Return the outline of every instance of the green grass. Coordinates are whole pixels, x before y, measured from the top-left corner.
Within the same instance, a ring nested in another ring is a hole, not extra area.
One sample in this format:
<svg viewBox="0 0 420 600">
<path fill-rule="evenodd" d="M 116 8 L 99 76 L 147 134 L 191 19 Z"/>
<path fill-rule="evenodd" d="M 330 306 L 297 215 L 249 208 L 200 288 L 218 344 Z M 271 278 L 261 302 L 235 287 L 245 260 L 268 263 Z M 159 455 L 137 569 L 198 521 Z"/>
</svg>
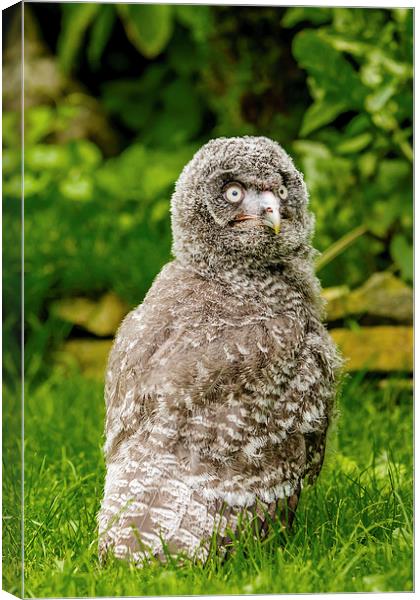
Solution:
<svg viewBox="0 0 420 600">
<path fill-rule="evenodd" d="M 346 381 L 340 404 L 341 415 L 337 429 L 332 438 L 325 468 L 316 486 L 304 489 L 293 533 L 286 538 L 277 530 L 262 544 L 243 537 L 237 543 L 237 551 L 223 564 L 215 556 L 203 567 L 188 562 L 163 565 L 155 562 L 140 570 L 116 561 L 101 569 L 96 556 L 96 517 L 102 492 L 104 465 L 101 451 L 104 410 L 101 384 L 76 375 L 69 380 L 56 373 L 41 385 L 28 387 L 26 394 L 25 487 L 25 597 L 217 594 L 384 591 L 408 591 L 413 589 L 412 576 L 412 399 L 410 391 L 380 390 L 374 382 L 355 377 Z M 16 564 L 6 565 L 3 573 L 5 588 L 12 592 L 19 591 Z M 4 535 L 11 546 L 17 543 L 12 525 L 13 519 L 6 519 Z M 17 490 L 8 485 L 6 472 L 5 511 Z"/>
</svg>

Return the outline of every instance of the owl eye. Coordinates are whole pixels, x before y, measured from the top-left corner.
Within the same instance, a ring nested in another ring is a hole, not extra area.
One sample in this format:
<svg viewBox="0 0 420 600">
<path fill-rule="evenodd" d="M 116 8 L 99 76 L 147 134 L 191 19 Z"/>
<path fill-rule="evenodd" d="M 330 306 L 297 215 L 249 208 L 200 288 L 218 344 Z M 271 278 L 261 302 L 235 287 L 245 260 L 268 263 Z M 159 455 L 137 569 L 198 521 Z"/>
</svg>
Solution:
<svg viewBox="0 0 420 600">
<path fill-rule="evenodd" d="M 224 198 L 229 202 L 233 204 L 239 204 L 243 199 L 245 195 L 245 191 L 243 187 L 238 183 L 234 182 L 227 185 L 224 191 Z"/>
<path fill-rule="evenodd" d="M 288 197 L 288 192 L 287 188 L 283 185 L 282 184 L 279 188 L 278 192 L 280 199 L 284 200 L 285 199 Z"/>
</svg>

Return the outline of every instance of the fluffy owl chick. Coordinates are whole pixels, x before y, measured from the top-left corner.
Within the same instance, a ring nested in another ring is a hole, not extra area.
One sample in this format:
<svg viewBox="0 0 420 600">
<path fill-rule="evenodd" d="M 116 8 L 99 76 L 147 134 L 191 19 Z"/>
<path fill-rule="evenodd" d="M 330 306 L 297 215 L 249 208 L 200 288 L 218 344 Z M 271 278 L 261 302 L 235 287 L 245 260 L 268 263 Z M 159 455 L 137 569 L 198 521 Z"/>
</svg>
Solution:
<svg viewBox="0 0 420 600">
<path fill-rule="evenodd" d="M 228 533 L 236 531 L 243 514 L 254 517 L 264 533 L 271 519 L 291 520 L 298 502 L 302 481 L 308 474 L 313 480 L 322 466 L 327 428 L 330 422 L 340 361 L 335 347 L 321 322 L 320 286 L 314 274 L 311 242 L 313 218 L 307 209 L 307 193 L 302 177 L 282 147 L 266 137 L 216 138 L 200 149 L 182 171 L 172 198 L 173 260 L 162 269 L 142 304 L 126 317 L 118 332 L 109 359 L 106 381 L 106 485 L 99 517 L 100 555 L 110 551 L 118 558 L 130 557 L 138 562 L 149 553 L 162 557 L 168 551 L 206 558 L 212 534 L 222 547 L 229 539 Z"/>
</svg>

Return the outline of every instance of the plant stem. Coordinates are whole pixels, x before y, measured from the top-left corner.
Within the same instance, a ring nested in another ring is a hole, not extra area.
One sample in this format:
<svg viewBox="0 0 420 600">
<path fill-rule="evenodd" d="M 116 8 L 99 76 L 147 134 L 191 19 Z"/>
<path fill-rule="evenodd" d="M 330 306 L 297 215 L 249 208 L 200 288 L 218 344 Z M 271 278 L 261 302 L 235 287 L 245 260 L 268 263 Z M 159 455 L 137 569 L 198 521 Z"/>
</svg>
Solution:
<svg viewBox="0 0 420 600">
<path fill-rule="evenodd" d="M 315 261 L 315 267 L 316 271 L 320 270 L 328 264 L 355 242 L 360 237 L 366 233 L 368 229 L 365 225 L 361 225 L 346 234 L 334 243 Z"/>
</svg>

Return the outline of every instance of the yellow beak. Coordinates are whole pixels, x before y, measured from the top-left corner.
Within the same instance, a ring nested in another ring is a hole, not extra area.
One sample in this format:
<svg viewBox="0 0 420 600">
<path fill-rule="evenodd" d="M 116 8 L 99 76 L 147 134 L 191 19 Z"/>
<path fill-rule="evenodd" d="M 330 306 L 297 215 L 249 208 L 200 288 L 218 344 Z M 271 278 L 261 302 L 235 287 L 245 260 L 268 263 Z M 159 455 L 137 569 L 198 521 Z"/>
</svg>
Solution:
<svg viewBox="0 0 420 600">
<path fill-rule="evenodd" d="M 274 230 L 274 232 L 276 235 L 280 233 L 281 227 L 281 219 L 279 201 L 277 197 L 273 193 L 269 191 L 265 191 L 260 194 L 260 204 L 262 212 L 263 218 L 264 223 Z"/>
</svg>

